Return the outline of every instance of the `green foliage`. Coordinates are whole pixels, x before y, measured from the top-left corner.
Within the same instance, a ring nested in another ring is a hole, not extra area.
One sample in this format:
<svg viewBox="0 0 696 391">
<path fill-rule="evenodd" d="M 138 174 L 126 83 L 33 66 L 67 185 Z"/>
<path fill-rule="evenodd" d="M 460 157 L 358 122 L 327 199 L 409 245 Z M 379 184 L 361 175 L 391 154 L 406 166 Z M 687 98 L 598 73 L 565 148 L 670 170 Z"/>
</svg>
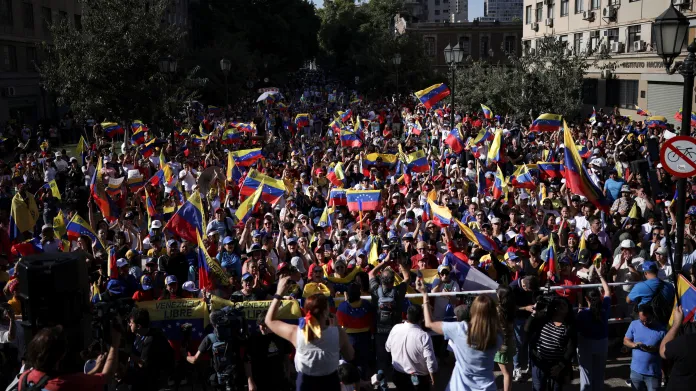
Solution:
<svg viewBox="0 0 696 391">
<path fill-rule="evenodd" d="M 191 4 L 191 13 L 194 27 L 191 41 L 194 50 L 188 58 L 187 62 L 201 65 L 203 75 L 211 80 L 203 92 L 206 100 L 213 102 L 224 102 L 225 97 L 224 84 L 224 76 L 219 66 L 220 59 L 225 58 L 231 61 L 231 70 L 228 76 L 228 81 L 231 101 L 240 94 L 248 94 L 245 83 L 269 77 L 277 86 L 282 87 L 283 79 L 288 72 L 297 70 L 307 61 L 315 57 L 318 49 L 317 36 L 320 26 L 320 20 L 316 13 L 314 5 L 307 0 L 202 0 Z"/>
<path fill-rule="evenodd" d="M 464 65 L 456 72 L 455 104 L 465 110 L 478 111 L 481 103 L 488 105 L 496 115 L 508 115 L 520 118 L 529 118 L 530 110 L 535 117 L 542 113 L 551 113 L 560 114 L 569 119 L 574 119 L 579 115 L 582 105 L 582 97 L 583 79 L 589 67 L 608 57 L 589 48 L 577 55 L 570 52 L 565 42 L 553 37 L 545 37 L 539 41 L 536 51 L 519 56 L 513 53 L 508 55 L 508 65 L 493 64 L 486 60 L 474 61 L 468 58 Z"/>
<path fill-rule="evenodd" d="M 422 43 L 417 37 L 395 35 L 393 29 L 394 17 L 402 8 L 404 2 L 392 0 L 373 0 L 363 5 L 356 5 L 353 0 L 335 0 L 324 4 L 324 8 L 317 11 L 321 20 L 321 27 L 319 31 L 319 44 L 320 52 L 317 59 L 318 65 L 330 71 L 348 85 L 353 85 L 355 76 L 360 77 L 359 89 L 370 94 L 392 93 L 396 91 L 396 67 L 392 61 L 395 54 L 400 53 L 402 60 L 399 69 L 399 91 L 403 94 L 421 86 L 431 75 L 428 61 L 424 54 Z"/>
<path fill-rule="evenodd" d="M 52 24 L 51 29 L 54 38 L 52 44 L 42 43 L 47 57 L 39 67 L 45 87 L 57 95 L 58 103 L 69 105 L 78 117 L 94 116 L 111 120 L 136 119 L 151 121 L 169 115 L 168 110 L 176 110 L 187 100 L 195 97 L 195 89 L 206 80 L 192 79 L 196 69 L 189 70 L 188 77 L 174 77 L 171 82 L 166 81 L 167 76 L 159 72 L 158 62 L 163 57 L 171 55 L 176 59 L 181 52 L 185 33 L 179 26 L 166 23 L 166 11 L 171 2 L 167 0 L 81 0 L 83 15 L 81 32 L 66 21 Z"/>
</svg>

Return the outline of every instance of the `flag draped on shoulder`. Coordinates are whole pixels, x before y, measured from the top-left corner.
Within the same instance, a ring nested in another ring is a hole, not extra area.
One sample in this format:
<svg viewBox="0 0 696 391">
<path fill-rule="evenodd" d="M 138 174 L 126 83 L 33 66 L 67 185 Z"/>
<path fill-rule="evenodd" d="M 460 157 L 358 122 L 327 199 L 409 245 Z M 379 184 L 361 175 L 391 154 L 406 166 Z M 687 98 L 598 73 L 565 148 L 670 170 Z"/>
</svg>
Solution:
<svg viewBox="0 0 696 391">
<path fill-rule="evenodd" d="M 9 235 L 11 241 L 21 241 L 23 233 L 28 232 L 33 233 L 34 228 L 39 217 L 38 208 L 34 196 L 25 191 L 19 191 L 12 199 L 10 213 Z"/>
</svg>

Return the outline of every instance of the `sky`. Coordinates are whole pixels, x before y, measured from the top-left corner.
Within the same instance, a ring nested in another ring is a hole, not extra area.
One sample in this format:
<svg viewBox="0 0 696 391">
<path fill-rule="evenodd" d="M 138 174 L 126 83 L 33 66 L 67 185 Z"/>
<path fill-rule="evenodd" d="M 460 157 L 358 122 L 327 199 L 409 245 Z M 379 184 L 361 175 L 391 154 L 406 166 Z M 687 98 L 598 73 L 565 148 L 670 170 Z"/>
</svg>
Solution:
<svg viewBox="0 0 696 391">
<path fill-rule="evenodd" d="M 468 16 L 469 22 L 475 18 L 483 16 L 483 0 L 462 0 L 469 2 L 469 18 Z M 312 0 L 319 8 L 323 5 L 323 0 Z"/>
</svg>

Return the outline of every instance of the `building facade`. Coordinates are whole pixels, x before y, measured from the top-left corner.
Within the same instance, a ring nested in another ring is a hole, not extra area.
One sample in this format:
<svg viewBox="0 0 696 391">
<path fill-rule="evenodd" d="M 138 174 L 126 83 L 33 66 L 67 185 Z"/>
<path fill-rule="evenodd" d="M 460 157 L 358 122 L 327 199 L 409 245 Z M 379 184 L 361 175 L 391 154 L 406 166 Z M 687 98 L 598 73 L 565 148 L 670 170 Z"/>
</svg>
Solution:
<svg viewBox="0 0 696 391">
<path fill-rule="evenodd" d="M 451 22 L 456 23 L 468 21 L 468 0 L 424 0 L 424 15 L 428 15 L 426 19 L 422 20 L 424 22 L 432 22 L 436 23 L 441 22 Z"/>
<path fill-rule="evenodd" d="M 584 85 L 583 98 L 587 114 L 591 111 L 592 107 L 610 109 L 618 107 L 623 115 L 629 115 L 636 119 L 636 105 L 655 115 L 662 115 L 672 122 L 675 113 L 682 105 L 683 79 L 679 74 L 667 75 L 660 57 L 656 55 L 651 29 L 654 19 L 666 10 L 672 0 L 524 0 L 523 50 L 535 49 L 540 38 L 551 35 L 567 42 L 569 50 L 576 52 L 591 49 L 608 53 L 611 57 L 590 68 Z M 673 0 L 680 10 L 690 19 L 689 43 L 696 37 L 696 13 L 694 7 L 695 0 Z M 675 61 L 683 60 L 684 55 Z"/>
<path fill-rule="evenodd" d="M 489 18 L 503 22 L 513 21 L 513 19 L 522 20 L 523 10 L 524 9 L 523 0 L 484 0 L 484 17 L 488 20 Z"/>
<path fill-rule="evenodd" d="M 473 21 L 475 22 L 451 23 L 418 23 L 408 26 L 407 33 L 416 34 L 422 37 L 426 54 L 431 61 L 433 69 L 439 72 L 445 72 L 449 69 L 444 59 L 444 49 L 449 45 L 453 46 L 458 43 L 463 50 L 465 58 L 470 56 L 474 60 L 484 59 L 496 63 L 506 61 L 506 52 L 514 52 L 521 55 L 522 22 L 487 22 Z"/>
</svg>

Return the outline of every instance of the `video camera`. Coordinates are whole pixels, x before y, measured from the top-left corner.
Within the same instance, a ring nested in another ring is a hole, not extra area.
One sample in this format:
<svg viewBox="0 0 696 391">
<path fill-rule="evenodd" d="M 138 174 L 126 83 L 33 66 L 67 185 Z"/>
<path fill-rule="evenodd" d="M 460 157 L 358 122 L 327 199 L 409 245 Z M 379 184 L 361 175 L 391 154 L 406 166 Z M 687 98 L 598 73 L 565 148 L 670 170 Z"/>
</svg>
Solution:
<svg viewBox="0 0 696 391">
<path fill-rule="evenodd" d="M 102 342 L 102 345 L 109 345 L 111 336 L 110 331 L 112 326 L 122 333 L 125 327 L 123 319 L 127 318 L 135 305 L 134 299 L 128 298 L 122 298 L 113 300 L 96 303 L 93 308 L 92 315 L 92 328 L 95 340 Z M 120 317 L 121 321 L 117 321 Z"/>
<path fill-rule="evenodd" d="M 211 315 L 211 322 L 215 328 L 215 332 L 218 338 L 223 341 L 243 341 L 247 339 L 248 335 L 245 317 L 243 312 L 233 308 L 234 307 L 227 306 L 218 311 L 214 311 Z"/>
<path fill-rule="evenodd" d="M 537 318 L 544 318 L 548 316 L 548 312 L 549 308 L 553 307 L 553 302 L 559 298 L 559 297 L 556 293 L 550 290 L 548 290 L 538 296 L 534 305 L 534 311 L 531 315 Z"/>
</svg>

